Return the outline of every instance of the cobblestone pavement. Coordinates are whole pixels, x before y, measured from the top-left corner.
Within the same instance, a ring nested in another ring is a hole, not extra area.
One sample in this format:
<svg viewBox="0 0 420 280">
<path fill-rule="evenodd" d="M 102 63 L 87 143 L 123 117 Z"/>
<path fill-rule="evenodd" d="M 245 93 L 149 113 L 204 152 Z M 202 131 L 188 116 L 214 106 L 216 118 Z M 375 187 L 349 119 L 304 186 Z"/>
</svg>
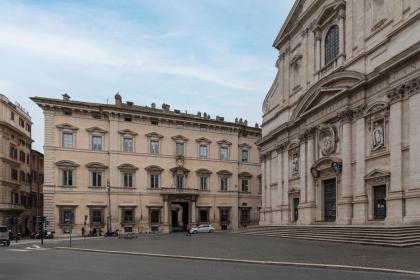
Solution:
<svg viewBox="0 0 420 280">
<path fill-rule="evenodd" d="M 420 271 L 420 247 L 402 248 L 395 248 L 324 242 L 286 239 L 266 237 L 250 236 L 218 232 L 218 233 L 187 236 L 183 233 L 159 235 L 142 235 L 135 239 L 102 238 L 91 240 L 76 240 L 72 242 L 73 247 L 106 250 L 178 255 L 206 257 L 216 257 L 240 259 L 311 263 L 345 265 L 373 267 Z M 45 245 L 52 247 L 69 245 L 69 241 L 61 241 L 47 244 Z"/>
</svg>

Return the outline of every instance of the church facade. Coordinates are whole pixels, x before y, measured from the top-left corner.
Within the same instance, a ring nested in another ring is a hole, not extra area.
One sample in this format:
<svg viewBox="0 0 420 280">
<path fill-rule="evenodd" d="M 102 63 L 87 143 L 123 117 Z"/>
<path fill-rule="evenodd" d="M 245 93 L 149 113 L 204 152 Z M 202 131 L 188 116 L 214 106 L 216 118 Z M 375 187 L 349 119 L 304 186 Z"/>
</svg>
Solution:
<svg viewBox="0 0 420 280">
<path fill-rule="evenodd" d="M 298 224 L 302 225 L 319 224 L 363 225 L 368 224 L 398 225 L 420 223 L 420 114 L 420 2 L 415 0 L 346 0 L 297 0 L 292 8 L 273 45 L 280 53 L 276 62 L 277 74 L 263 104 L 263 116 L 262 139 L 256 143 L 261 148 L 262 170 L 262 205 L 260 213 L 260 225 Z"/>
</svg>

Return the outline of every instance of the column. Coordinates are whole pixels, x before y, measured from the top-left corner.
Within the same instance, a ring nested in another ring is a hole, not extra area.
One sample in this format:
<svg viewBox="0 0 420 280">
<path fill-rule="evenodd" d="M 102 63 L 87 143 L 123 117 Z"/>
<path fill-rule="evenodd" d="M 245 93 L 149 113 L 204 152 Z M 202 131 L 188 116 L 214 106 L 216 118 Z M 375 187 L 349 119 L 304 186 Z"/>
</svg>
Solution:
<svg viewBox="0 0 420 280">
<path fill-rule="evenodd" d="M 348 110 L 341 115 L 343 124 L 342 149 L 342 176 L 340 192 L 341 194 L 338 202 L 337 221 L 338 224 L 351 224 L 352 214 L 353 216 L 352 209 L 353 194 L 352 185 L 352 111 Z"/>
<path fill-rule="evenodd" d="M 272 224 L 272 196 L 271 183 L 272 185 L 271 178 L 271 168 L 272 156 L 271 152 L 266 156 L 268 156 L 266 160 L 266 177 L 267 175 L 266 182 L 267 187 L 266 192 L 267 197 L 266 200 L 266 207 L 267 211 L 266 216 L 266 221 L 270 224 Z"/>
<path fill-rule="evenodd" d="M 282 155 L 283 163 L 283 200 L 282 215 L 283 215 L 282 219 L 282 223 L 285 224 L 289 224 L 291 219 L 290 218 L 289 193 L 288 195 L 289 187 L 289 154 L 287 148 L 288 147 L 284 147 L 283 152 L 283 157 Z"/>
<path fill-rule="evenodd" d="M 345 11 L 344 9 L 340 9 L 339 14 L 339 56 L 340 54 L 339 61 L 338 60 L 340 66 L 341 65 L 344 63 L 345 57 Z"/>
<path fill-rule="evenodd" d="M 165 196 L 164 199 L 164 204 L 163 213 L 164 211 L 163 216 L 163 221 L 164 225 L 168 225 L 169 223 L 169 218 L 168 220 L 169 212 L 169 203 L 167 198 Z"/>
<path fill-rule="evenodd" d="M 307 196 L 306 173 L 306 138 L 304 134 L 299 135 L 300 145 L 300 159 L 299 163 L 300 181 L 300 193 L 299 214 L 299 218 L 297 222 L 299 224 L 309 224 L 310 222 L 310 209 L 308 208 L 307 201 Z"/>
<path fill-rule="evenodd" d="M 314 35 L 315 41 L 315 59 L 314 63 L 315 67 L 314 72 L 316 73 L 320 70 L 321 66 L 321 35 L 319 31 L 317 30 Z"/>
<path fill-rule="evenodd" d="M 414 89 L 410 92 L 409 101 L 409 148 L 409 173 L 408 188 L 406 202 L 406 215 L 404 218 L 404 223 L 411 224 L 420 224 L 420 211 L 419 207 L 420 203 L 420 129 L 418 121 L 420 120 L 420 90 L 419 86 L 420 82 L 420 78 L 417 78 L 410 87 Z"/>
<path fill-rule="evenodd" d="M 261 158 L 261 199 L 262 201 L 260 215 L 260 219 L 259 223 L 260 225 L 264 225 L 265 224 L 265 220 L 266 200 L 266 186 L 265 181 L 266 183 L 265 164 L 265 156 L 264 154 Z"/>
<path fill-rule="evenodd" d="M 273 219 L 273 223 L 276 224 L 281 224 L 282 218 L 282 210 L 281 210 L 283 203 L 283 176 L 282 167 L 283 163 L 282 158 L 282 148 L 277 149 L 277 167 L 276 171 L 277 179 L 277 193 L 276 210 L 277 208 L 276 215 L 276 219 Z"/>
<path fill-rule="evenodd" d="M 311 128 L 306 131 L 307 143 L 306 167 L 307 185 L 307 206 L 308 208 L 306 212 L 308 216 L 307 222 L 311 224 L 315 221 L 316 212 L 315 193 L 315 181 L 311 171 L 311 169 L 315 162 L 315 128 Z"/>
<path fill-rule="evenodd" d="M 402 186 L 402 113 L 402 108 L 401 95 L 398 91 L 394 91 L 396 98 L 391 100 L 390 110 L 389 131 L 390 167 L 390 184 L 386 198 L 387 204 L 387 216 L 385 220 L 385 224 L 401 224 L 403 216 Z"/>
<path fill-rule="evenodd" d="M 355 145 L 356 151 L 356 166 L 355 185 L 353 197 L 353 213 L 352 224 L 365 224 L 367 220 L 368 203 L 366 194 L 365 185 L 365 180 L 364 178 L 366 174 L 365 165 L 365 144 L 366 140 L 365 131 L 365 119 L 363 115 L 363 108 L 359 108 L 356 115 L 357 119 L 355 123 L 356 129 L 356 138 L 355 136 L 356 141 Z"/>
<path fill-rule="evenodd" d="M 197 222 L 196 224 L 196 204 L 195 197 L 191 202 L 191 226 L 196 226 Z M 232 210 L 234 210 L 233 208 Z"/>
</svg>

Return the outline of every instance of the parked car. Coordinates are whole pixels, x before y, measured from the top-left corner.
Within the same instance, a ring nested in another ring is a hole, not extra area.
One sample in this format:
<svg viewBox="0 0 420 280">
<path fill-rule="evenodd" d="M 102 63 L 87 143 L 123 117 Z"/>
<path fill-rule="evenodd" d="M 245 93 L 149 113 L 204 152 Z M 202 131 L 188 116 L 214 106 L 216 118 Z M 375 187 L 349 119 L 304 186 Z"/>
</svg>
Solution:
<svg viewBox="0 0 420 280">
<path fill-rule="evenodd" d="M 191 228 L 190 231 L 191 234 L 206 233 L 211 233 L 215 231 L 214 227 L 212 225 L 208 224 L 202 224 L 196 227 Z"/>
<path fill-rule="evenodd" d="M 9 231 L 7 227 L 5 226 L 0 226 L 0 243 L 1 243 L 5 246 L 10 246 Z"/>
</svg>

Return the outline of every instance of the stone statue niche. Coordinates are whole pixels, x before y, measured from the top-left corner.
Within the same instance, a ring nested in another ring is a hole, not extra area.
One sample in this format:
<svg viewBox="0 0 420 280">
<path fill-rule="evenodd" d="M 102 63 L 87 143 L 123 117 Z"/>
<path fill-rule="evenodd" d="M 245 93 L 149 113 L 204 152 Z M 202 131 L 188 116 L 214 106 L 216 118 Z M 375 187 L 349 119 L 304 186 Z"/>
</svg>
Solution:
<svg viewBox="0 0 420 280">
<path fill-rule="evenodd" d="M 385 141 L 383 124 L 383 120 L 378 120 L 373 122 L 372 135 L 372 150 L 375 151 L 385 147 Z"/>
</svg>

